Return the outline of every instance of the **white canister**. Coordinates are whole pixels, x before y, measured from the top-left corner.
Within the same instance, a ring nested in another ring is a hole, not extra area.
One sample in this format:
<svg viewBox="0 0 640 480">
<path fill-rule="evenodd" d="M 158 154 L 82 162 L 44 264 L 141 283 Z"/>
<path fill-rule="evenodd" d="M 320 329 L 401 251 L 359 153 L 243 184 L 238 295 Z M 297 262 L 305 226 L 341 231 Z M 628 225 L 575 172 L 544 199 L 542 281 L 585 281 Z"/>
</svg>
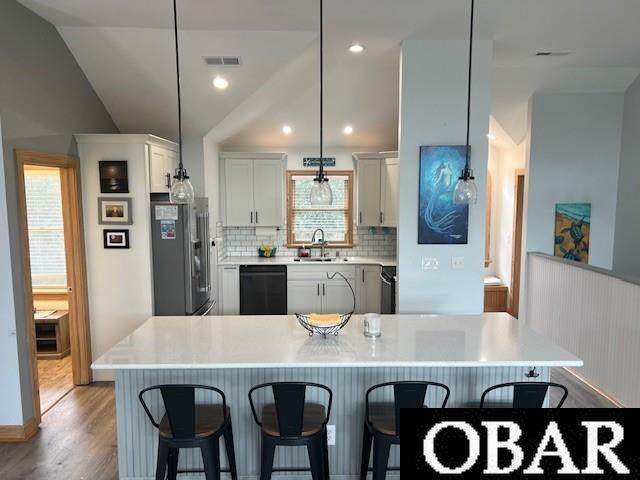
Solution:
<svg viewBox="0 0 640 480">
<path fill-rule="evenodd" d="M 374 313 L 366 313 L 364 316 L 364 335 L 368 337 L 379 337 L 381 334 L 381 318 L 380 314 Z"/>
</svg>

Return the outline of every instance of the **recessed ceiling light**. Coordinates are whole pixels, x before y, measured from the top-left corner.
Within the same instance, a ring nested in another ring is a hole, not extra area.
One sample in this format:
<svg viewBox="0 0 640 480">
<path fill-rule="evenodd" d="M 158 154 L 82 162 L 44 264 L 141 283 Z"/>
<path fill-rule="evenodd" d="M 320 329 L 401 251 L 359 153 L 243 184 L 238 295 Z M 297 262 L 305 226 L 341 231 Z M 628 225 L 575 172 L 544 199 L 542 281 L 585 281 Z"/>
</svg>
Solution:
<svg viewBox="0 0 640 480">
<path fill-rule="evenodd" d="M 353 132 L 353 127 L 350 125 L 348 125 L 343 128 L 343 133 L 346 135 L 351 135 Z"/>
<path fill-rule="evenodd" d="M 286 135 L 290 135 L 292 132 L 293 131 L 291 126 L 287 125 L 284 125 L 282 128 L 282 132 Z"/>
<path fill-rule="evenodd" d="M 213 80 L 213 83 L 214 87 L 220 90 L 224 90 L 225 89 L 229 86 L 229 82 L 224 78 L 220 76 L 216 76 Z"/>
<path fill-rule="evenodd" d="M 348 49 L 351 53 L 362 53 L 366 48 L 366 46 L 361 44 L 353 44 L 349 46 Z"/>
<path fill-rule="evenodd" d="M 488 132 L 487 137 L 490 141 L 494 141 L 496 138 L 495 134 L 489 133 Z"/>
</svg>

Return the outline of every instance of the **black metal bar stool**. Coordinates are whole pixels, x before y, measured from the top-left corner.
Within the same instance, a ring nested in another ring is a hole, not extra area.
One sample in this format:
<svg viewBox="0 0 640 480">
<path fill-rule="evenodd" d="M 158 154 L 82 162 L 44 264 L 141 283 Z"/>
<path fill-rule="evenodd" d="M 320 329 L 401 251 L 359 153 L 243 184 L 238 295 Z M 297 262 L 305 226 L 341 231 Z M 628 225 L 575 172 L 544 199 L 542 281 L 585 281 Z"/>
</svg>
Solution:
<svg viewBox="0 0 640 480">
<path fill-rule="evenodd" d="M 166 473 L 169 480 L 175 480 L 178 473 L 194 473 L 194 471 L 182 472 L 177 469 L 180 448 L 200 448 L 203 460 L 205 476 L 207 480 L 220 479 L 220 438 L 223 436 L 229 464 L 232 479 L 237 480 L 237 475 L 230 410 L 227 406 L 224 392 L 214 387 L 199 385 L 158 385 L 141 390 L 139 399 L 152 424 L 158 429 L 159 435 L 156 480 L 164 480 Z M 158 423 L 150 411 L 144 398 L 145 394 L 151 391 L 159 391 L 166 411 Z M 196 404 L 195 394 L 197 390 L 214 392 L 221 400 L 222 404 Z"/>
<path fill-rule="evenodd" d="M 450 391 L 446 385 L 434 382 L 416 381 L 401 381 L 381 384 L 373 386 L 366 392 L 365 401 L 365 417 L 360 479 L 365 480 L 369 469 L 369 462 L 373 444 L 373 480 L 380 480 L 385 479 L 388 470 L 398 470 L 398 467 L 388 467 L 388 462 L 391 445 L 400 443 L 400 413 L 403 408 L 429 408 L 425 403 L 425 399 L 428 387 L 436 387 L 443 390 L 445 396 L 440 408 L 444 408 L 448 402 Z M 393 402 L 384 402 L 370 403 L 370 397 L 373 391 L 393 386 Z"/>
<path fill-rule="evenodd" d="M 310 470 L 303 468 L 274 468 L 273 464 L 276 446 L 307 446 L 311 470 L 313 480 L 320 480 L 329 479 L 329 470 L 327 434 L 326 427 L 330 416 L 333 396 L 332 391 L 324 385 L 304 382 L 272 382 L 253 387 L 249 392 L 248 396 L 255 422 L 261 427 L 262 446 L 260 480 L 267 480 L 271 478 L 272 472 L 295 472 Z M 272 388 L 274 402 L 263 404 L 260 418 L 258 417 L 253 397 L 254 391 Z M 326 405 L 306 401 L 307 388 L 324 390 L 328 395 L 328 400 Z"/>
<path fill-rule="evenodd" d="M 525 409 L 534 408 L 542 408 L 547 394 L 550 388 L 556 388 L 563 391 L 563 395 L 555 408 L 561 408 L 565 401 L 568 395 L 568 389 L 564 386 L 560 384 L 549 382 L 511 382 L 509 383 L 499 384 L 488 388 L 482 394 L 480 402 L 480 408 L 521 408 Z M 506 388 L 513 388 L 513 398 L 511 403 L 505 405 L 504 403 L 490 403 L 485 407 L 487 395 L 494 391 Z"/>
</svg>

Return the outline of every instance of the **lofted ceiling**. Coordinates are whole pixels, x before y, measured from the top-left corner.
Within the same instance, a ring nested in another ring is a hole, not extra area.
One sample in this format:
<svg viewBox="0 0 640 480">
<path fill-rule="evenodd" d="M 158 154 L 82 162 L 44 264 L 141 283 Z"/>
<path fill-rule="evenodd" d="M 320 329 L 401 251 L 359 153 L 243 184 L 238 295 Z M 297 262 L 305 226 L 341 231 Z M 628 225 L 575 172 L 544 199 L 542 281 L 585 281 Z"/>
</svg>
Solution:
<svg viewBox="0 0 640 480">
<path fill-rule="evenodd" d="M 187 137 L 210 134 L 226 148 L 308 146 L 318 144 L 318 0 L 179 0 L 184 126 Z M 623 92 L 640 73 L 640 36 L 637 32 L 640 4 L 637 0 L 485 0 L 477 3 L 477 38 L 494 39 L 493 92 L 492 114 L 515 143 L 525 137 L 528 99 L 535 91 L 590 92 L 598 91 Z M 469 0 L 325 0 L 326 60 L 325 100 L 326 138 L 327 145 L 392 150 L 397 145 L 399 56 L 402 40 L 409 38 L 434 39 L 467 39 Z M 173 52 L 172 0 L 19 0 L 23 4 L 55 25 L 122 132 L 151 132 L 171 139 L 176 137 L 175 68 Z M 203 56 L 241 55 L 241 67 L 212 67 L 204 65 Z M 230 87 L 223 93 L 212 88 L 211 79 L 220 73 L 230 80 Z M 363 55 L 353 56 L 345 48 L 355 41 L 368 45 Z M 570 51 L 563 57 L 534 57 L 535 51 Z M 343 125 L 354 125 L 354 134 L 348 137 L 342 134 Z M 280 130 L 284 123 L 292 125 L 293 135 L 285 136 Z"/>
</svg>

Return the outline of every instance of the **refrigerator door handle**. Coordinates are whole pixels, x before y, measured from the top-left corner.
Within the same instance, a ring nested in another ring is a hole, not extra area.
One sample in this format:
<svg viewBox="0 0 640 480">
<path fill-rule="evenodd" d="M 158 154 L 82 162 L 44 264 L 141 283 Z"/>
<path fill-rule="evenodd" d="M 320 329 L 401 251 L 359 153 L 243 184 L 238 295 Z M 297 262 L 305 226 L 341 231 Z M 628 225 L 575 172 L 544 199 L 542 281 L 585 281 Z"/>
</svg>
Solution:
<svg viewBox="0 0 640 480">
<path fill-rule="evenodd" d="M 209 244 L 208 233 L 208 213 L 198 214 L 198 235 L 201 247 L 202 256 L 200 268 L 199 289 L 200 292 L 207 292 L 211 289 L 209 276 L 210 268 L 209 262 L 210 260 Z"/>
</svg>

